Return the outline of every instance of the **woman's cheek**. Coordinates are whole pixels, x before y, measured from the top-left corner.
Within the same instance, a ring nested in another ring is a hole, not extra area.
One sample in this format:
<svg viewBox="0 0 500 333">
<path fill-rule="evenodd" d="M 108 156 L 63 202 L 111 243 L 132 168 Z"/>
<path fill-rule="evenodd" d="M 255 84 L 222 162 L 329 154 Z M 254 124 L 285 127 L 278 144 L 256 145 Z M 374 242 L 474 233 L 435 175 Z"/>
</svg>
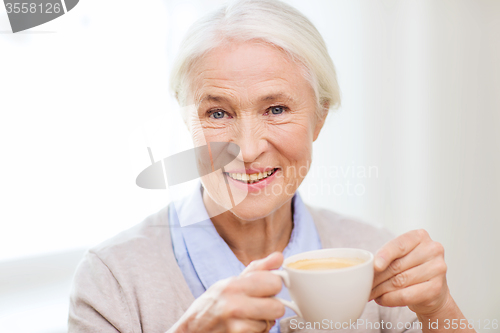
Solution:
<svg viewBox="0 0 500 333">
<path fill-rule="evenodd" d="M 298 187 L 307 174 L 310 167 L 312 156 L 312 141 L 308 135 L 308 127 L 299 126 L 291 126 L 287 129 L 282 129 L 271 137 L 271 141 L 280 156 L 280 163 L 282 163 L 284 181 Z"/>
<path fill-rule="evenodd" d="M 275 144 L 276 148 L 281 151 L 286 152 L 285 154 L 291 160 L 298 161 L 311 158 L 312 142 L 312 137 L 310 133 L 310 126 L 299 124 L 288 124 L 284 126 L 278 126 L 274 132 L 273 130 L 272 140 Z"/>
<path fill-rule="evenodd" d="M 191 134 L 193 139 L 193 143 L 197 146 L 203 145 L 210 140 L 207 139 L 203 131 L 199 128 L 192 128 L 191 130 Z"/>
<path fill-rule="evenodd" d="M 228 142 L 227 135 L 226 136 L 227 131 L 224 129 L 208 129 L 198 125 L 191 127 L 191 135 L 196 146 L 203 145 L 209 142 Z"/>
</svg>

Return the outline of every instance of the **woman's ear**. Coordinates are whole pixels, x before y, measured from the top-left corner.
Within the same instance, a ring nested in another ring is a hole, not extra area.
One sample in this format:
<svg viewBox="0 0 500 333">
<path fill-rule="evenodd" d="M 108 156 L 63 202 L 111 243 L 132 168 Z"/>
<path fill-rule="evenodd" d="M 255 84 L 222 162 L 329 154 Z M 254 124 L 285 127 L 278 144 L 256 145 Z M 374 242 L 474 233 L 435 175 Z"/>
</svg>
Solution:
<svg viewBox="0 0 500 333">
<path fill-rule="evenodd" d="M 317 115 L 315 127 L 313 135 L 313 141 L 316 141 L 323 126 L 326 120 L 326 118 L 329 112 L 330 104 L 328 101 L 321 103 L 321 107 Z"/>
</svg>

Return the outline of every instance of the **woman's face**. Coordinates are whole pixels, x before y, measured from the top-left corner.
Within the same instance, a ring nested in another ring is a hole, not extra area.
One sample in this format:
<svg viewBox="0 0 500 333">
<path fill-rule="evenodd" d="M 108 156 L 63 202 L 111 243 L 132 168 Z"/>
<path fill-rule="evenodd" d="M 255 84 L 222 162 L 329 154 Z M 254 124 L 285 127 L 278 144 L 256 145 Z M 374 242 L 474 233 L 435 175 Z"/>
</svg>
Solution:
<svg viewBox="0 0 500 333">
<path fill-rule="evenodd" d="M 240 153 L 235 160 L 224 168 L 227 184 L 221 171 L 210 179 L 202 176 L 202 182 L 211 200 L 226 208 L 224 196 L 220 194 L 229 186 L 233 196 L 245 199 L 229 210 L 243 220 L 253 220 L 267 216 L 289 201 L 305 177 L 310 166 L 312 154 L 312 142 L 316 139 L 325 119 L 317 118 L 315 95 L 310 83 L 303 77 L 301 67 L 289 60 L 283 52 L 276 48 L 263 43 L 245 42 L 217 48 L 206 55 L 193 70 L 192 93 L 188 99 L 194 106 L 188 119 L 188 123 L 195 145 L 199 146 L 211 142 L 232 142 L 240 147 Z"/>
</svg>

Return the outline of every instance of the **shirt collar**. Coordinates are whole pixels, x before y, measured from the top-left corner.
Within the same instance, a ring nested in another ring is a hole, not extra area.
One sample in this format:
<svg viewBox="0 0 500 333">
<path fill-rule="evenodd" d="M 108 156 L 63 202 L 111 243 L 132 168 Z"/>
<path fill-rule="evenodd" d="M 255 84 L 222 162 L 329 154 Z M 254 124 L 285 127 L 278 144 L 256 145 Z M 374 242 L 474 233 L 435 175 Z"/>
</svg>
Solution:
<svg viewBox="0 0 500 333">
<path fill-rule="evenodd" d="M 239 261 L 227 244 L 219 235 L 210 219 L 203 202 L 200 182 L 200 187 L 190 195 L 178 201 L 175 205 L 177 215 L 181 221 L 202 221 L 194 223 L 181 223 L 180 230 L 184 239 L 187 251 L 198 276 L 206 290 L 219 280 L 238 275 L 244 270 L 245 266 Z M 314 221 L 297 191 L 292 199 L 294 224 L 289 242 L 283 253 L 285 258 L 298 253 L 319 249 L 321 245 Z"/>
</svg>

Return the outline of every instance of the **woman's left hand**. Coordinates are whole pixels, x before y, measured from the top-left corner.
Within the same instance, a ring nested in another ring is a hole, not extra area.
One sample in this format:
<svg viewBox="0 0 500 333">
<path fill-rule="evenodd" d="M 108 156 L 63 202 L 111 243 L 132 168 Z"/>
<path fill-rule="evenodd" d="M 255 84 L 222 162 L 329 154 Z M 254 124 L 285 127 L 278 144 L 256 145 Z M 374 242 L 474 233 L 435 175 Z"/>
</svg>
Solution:
<svg viewBox="0 0 500 333">
<path fill-rule="evenodd" d="M 374 299 L 377 304 L 390 307 L 401 306 L 408 306 L 410 310 L 421 316 L 433 316 L 447 306 L 451 299 L 446 279 L 447 266 L 444 259 L 444 248 L 440 243 L 433 241 L 425 230 L 421 229 L 408 232 L 390 241 L 379 250 L 374 259 L 375 275 L 370 300 Z"/>
</svg>

